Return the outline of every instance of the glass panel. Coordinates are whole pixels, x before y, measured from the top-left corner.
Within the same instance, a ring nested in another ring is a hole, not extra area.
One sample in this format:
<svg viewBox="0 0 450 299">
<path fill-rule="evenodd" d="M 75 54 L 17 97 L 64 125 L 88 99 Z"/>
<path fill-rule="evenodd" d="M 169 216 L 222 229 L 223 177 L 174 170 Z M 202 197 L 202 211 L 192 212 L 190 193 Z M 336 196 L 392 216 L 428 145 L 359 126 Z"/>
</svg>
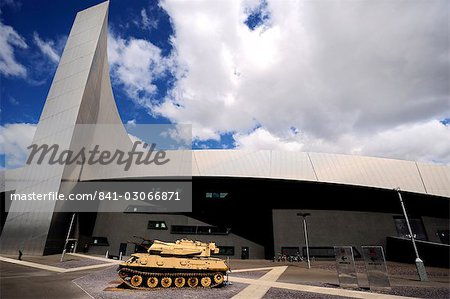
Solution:
<svg viewBox="0 0 450 299">
<path fill-rule="evenodd" d="M 167 226 L 165 222 L 163 221 L 150 221 L 149 220 L 147 229 L 160 229 L 162 230 L 167 229 Z"/>
<path fill-rule="evenodd" d="M 425 231 L 423 224 L 421 219 L 415 218 L 410 218 L 409 220 L 413 234 L 413 236 L 415 239 L 427 241 L 428 240 Z M 409 238 L 411 238 L 407 225 L 406 221 L 404 217 L 394 217 L 394 221 L 396 226 L 397 232 L 398 237 Z"/>
</svg>

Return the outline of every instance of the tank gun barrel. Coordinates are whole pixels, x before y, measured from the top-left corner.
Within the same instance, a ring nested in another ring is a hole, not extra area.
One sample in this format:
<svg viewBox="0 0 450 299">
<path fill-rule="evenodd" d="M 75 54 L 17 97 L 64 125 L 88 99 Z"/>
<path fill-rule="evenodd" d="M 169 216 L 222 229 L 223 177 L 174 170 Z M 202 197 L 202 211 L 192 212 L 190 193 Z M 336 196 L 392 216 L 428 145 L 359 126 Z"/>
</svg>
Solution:
<svg viewBox="0 0 450 299">
<path fill-rule="evenodd" d="M 133 235 L 134 238 L 140 239 L 144 241 L 153 242 L 153 240 L 145 238 L 141 236 Z"/>
<path fill-rule="evenodd" d="M 127 240 L 128 245 L 129 244 L 133 244 L 141 247 L 145 249 L 145 250 L 149 250 L 148 249 L 150 246 L 147 244 L 140 243 L 133 241 Z"/>
<path fill-rule="evenodd" d="M 133 235 L 133 239 L 134 238 L 142 240 L 138 242 L 137 241 L 133 241 L 127 240 L 127 243 L 134 244 L 140 247 L 141 247 L 147 251 L 148 251 L 152 244 L 153 244 L 153 240 L 147 239 L 143 237 L 139 236 Z"/>
</svg>

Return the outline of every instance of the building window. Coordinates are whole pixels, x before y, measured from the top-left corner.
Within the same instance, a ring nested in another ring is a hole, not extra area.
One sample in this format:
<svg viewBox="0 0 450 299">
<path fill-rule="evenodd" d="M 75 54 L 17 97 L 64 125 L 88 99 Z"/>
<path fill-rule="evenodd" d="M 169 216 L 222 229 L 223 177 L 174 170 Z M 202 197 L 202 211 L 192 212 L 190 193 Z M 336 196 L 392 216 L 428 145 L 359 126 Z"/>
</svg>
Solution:
<svg viewBox="0 0 450 299">
<path fill-rule="evenodd" d="M 409 218 L 411 229 L 413 233 L 414 238 L 418 240 L 422 240 L 427 241 L 428 239 L 426 235 L 423 223 L 421 219 L 417 218 Z M 396 226 L 397 232 L 398 237 L 409 238 L 411 238 L 406 222 L 405 218 L 401 216 L 394 216 L 394 221 Z"/>
<path fill-rule="evenodd" d="M 166 221 L 148 221 L 148 225 L 147 229 L 162 230 L 167 230 L 167 226 L 165 222 Z"/>
<path fill-rule="evenodd" d="M 196 226 L 178 225 L 172 225 L 171 228 L 171 233 L 174 234 L 196 234 Z"/>
<path fill-rule="evenodd" d="M 220 235 L 225 235 L 229 233 L 229 229 L 221 227 L 209 226 L 198 226 L 197 229 L 197 234 L 201 234 Z"/>
<path fill-rule="evenodd" d="M 334 247 L 326 246 L 325 246 L 311 247 L 311 246 L 307 249 L 309 249 L 309 253 L 310 257 L 323 258 L 334 258 L 335 256 Z M 353 246 L 353 248 L 352 246 L 354 258 L 361 258 L 361 255 L 357 248 Z M 302 249 L 301 253 L 303 257 L 306 257 L 307 255 L 306 247 L 302 247 Z"/>
<path fill-rule="evenodd" d="M 212 199 L 223 199 L 227 197 L 228 193 L 222 192 L 206 192 L 205 194 L 205 198 Z"/>
<path fill-rule="evenodd" d="M 217 255 L 233 256 L 235 253 L 235 247 L 233 246 L 218 246 L 219 248 L 219 253 Z"/>
<path fill-rule="evenodd" d="M 282 255 L 291 256 L 295 256 L 300 255 L 300 251 L 299 247 L 281 247 L 281 253 Z"/>
<path fill-rule="evenodd" d="M 171 228 L 171 233 L 174 234 L 189 234 L 210 235 L 226 235 L 230 233 L 230 229 L 226 228 L 219 227 L 213 226 L 203 226 L 181 225 L 172 225 Z"/>
<path fill-rule="evenodd" d="M 92 241 L 91 245 L 98 246 L 109 246 L 109 243 L 106 237 L 92 237 Z"/>
</svg>

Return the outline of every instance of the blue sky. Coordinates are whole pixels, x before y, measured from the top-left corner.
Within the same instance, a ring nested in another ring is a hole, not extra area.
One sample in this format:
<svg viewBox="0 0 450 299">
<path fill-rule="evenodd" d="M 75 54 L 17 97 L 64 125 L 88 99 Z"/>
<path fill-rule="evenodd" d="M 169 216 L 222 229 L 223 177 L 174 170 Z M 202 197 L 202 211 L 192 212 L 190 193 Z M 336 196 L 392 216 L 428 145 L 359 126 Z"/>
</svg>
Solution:
<svg viewBox="0 0 450 299">
<path fill-rule="evenodd" d="M 42 110 L 57 64 L 42 52 L 33 37 L 37 34 L 45 42 L 53 42 L 52 46 L 56 53 L 60 56 L 76 13 L 81 10 L 103 1 L 21 1 L 16 4 L 9 5 L 5 3 L 2 7 L 1 17 L 5 25 L 11 26 L 25 41 L 28 47 L 27 49 L 17 49 L 14 54 L 18 62 L 27 68 L 27 79 L 16 76 L 2 76 L 1 96 L 2 100 L 2 124 L 22 122 L 36 123 Z M 126 1 L 117 1 L 110 8 L 110 28 L 126 36 L 131 35 L 137 38 L 145 38 L 162 49 L 164 55 L 169 55 L 172 50 L 169 37 L 174 33 L 168 15 L 155 2 L 141 1 L 133 1 L 133 7 Z M 131 104 L 123 93 L 120 87 L 114 86 L 114 91 L 121 116 L 124 122 L 133 119 L 143 123 L 152 122 L 168 122 L 168 120 L 160 117 L 153 119 L 143 110 Z M 159 25 L 151 30 L 133 24 L 141 15 L 141 10 L 145 8 L 149 18 L 150 17 Z M 170 86 L 170 80 L 158 80 L 158 91 L 157 98 L 163 97 Z"/>
<path fill-rule="evenodd" d="M 19 34 L 26 44 L 26 48 L 15 48 L 14 56 L 18 63 L 24 66 L 27 71 L 26 78 L 22 76 L 2 76 L 1 96 L 2 100 L 1 108 L 2 112 L 0 123 L 2 125 L 13 123 L 26 123 L 37 124 L 58 62 L 53 60 L 43 52 L 36 40 L 36 36 L 51 47 L 59 57 L 62 53 L 66 40 L 76 13 L 81 10 L 102 2 L 97 0 L 89 1 L 25 1 L 7 1 L 1 6 L 2 11 L 1 18 L 4 24 L 13 28 Z M 175 34 L 169 15 L 156 1 L 143 1 L 135 0 L 132 5 L 126 1 L 114 1 L 109 10 L 109 21 L 110 31 L 121 36 L 131 36 L 136 39 L 142 39 L 148 41 L 160 49 L 163 57 L 171 56 L 173 48 L 169 38 Z M 113 79 L 113 89 L 119 112 L 124 123 L 131 121 L 139 123 L 171 123 L 171 120 L 161 115 L 149 114 L 146 109 L 130 100 L 118 81 Z M 212 148 L 234 148 L 234 141 L 231 132 L 223 132 L 218 139 L 194 140 L 193 149 Z M 159 102 L 166 96 L 168 91 L 173 87 L 174 77 L 169 71 L 163 76 L 154 79 L 153 83 L 158 87 L 156 91 L 151 98 Z M 267 19 L 267 14 L 261 14 L 261 8 L 265 5 L 263 1 L 259 6 L 250 11 L 246 23 L 252 30 L 261 25 L 263 20 Z"/>
<path fill-rule="evenodd" d="M 450 164 L 449 31 L 448 24 L 450 3 L 442 0 L 422 1 L 290 1 L 248 0 L 232 1 L 116 0 L 111 2 L 109 14 L 109 56 L 114 95 L 123 122 L 150 123 L 192 123 L 194 149 L 219 148 L 293 150 L 365 155 Z M 6 0 L 1 2 L 0 76 L 1 116 L 1 140 L 5 148 L 0 155 L 2 160 L 7 150 L 18 151 L 25 145 L 18 137 L 29 140 L 40 114 L 70 28 L 77 12 L 102 1 L 64 1 Z"/>
</svg>

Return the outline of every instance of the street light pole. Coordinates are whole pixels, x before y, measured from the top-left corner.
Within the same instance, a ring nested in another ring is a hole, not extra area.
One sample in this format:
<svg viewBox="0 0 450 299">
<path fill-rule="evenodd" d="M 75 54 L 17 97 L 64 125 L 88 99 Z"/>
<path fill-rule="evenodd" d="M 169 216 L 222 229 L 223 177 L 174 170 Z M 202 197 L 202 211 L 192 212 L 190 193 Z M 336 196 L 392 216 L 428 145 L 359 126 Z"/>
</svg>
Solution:
<svg viewBox="0 0 450 299">
<path fill-rule="evenodd" d="M 75 219 L 76 214 L 75 212 L 72 216 L 69 229 L 67 235 L 66 240 L 64 246 L 64 247 L 60 260 L 60 262 L 62 262 L 64 258 L 66 252 L 66 248 L 69 240 L 72 229 L 73 224 Z"/>
<path fill-rule="evenodd" d="M 419 277 L 421 281 L 428 281 L 427 273 L 423 262 L 420 258 L 419 255 L 412 230 L 410 224 L 407 214 L 406 210 L 399 187 L 398 187 L 394 189 L 397 193 L 400 201 L 403 212 L 406 222 L 413 246 L 415 252 L 416 258 L 415 262 Z"/>
<path fill-rule="evenodd" d="M 297 216 L 302 216 L 303 218 L 303 223 L 305 239 L 306 246 L 307 262 L 307 268 L 310 269 L 311 267 L 310 263 L 309 248 L 308 236 L 307 229 L 306 217 L 312 215 L 309 213 L 297 213 Z"/>
</svg>

